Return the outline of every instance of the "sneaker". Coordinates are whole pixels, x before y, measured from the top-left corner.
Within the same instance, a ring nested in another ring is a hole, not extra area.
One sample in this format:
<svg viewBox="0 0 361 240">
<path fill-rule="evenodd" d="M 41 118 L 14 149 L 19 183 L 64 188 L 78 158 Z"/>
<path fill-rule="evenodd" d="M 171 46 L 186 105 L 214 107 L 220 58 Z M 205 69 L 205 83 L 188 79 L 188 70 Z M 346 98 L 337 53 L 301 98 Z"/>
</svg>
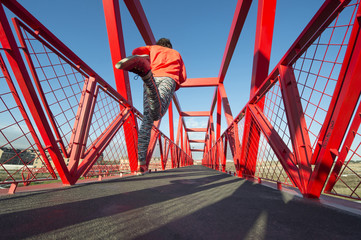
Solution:
<svg viewBox="0 0 361 240">
<path fill-rule="evenodd" d="M 140 76 L 141 77 L 143 77 L 151 70 L 150 65 L 150 60 L 149 55 L 134 55 L 127 57 L 118 62 L 115 66 L 118 69 L 120 69 L 132 72 Z"/>
<path fill-rule="evenodd" d="M 143 175 L 148 173 L 149 171 L 148 172 L 148 167 L 145 165 L 141 165 L 138 167 L 137 174 L 138 175 Z"/>
</svg>

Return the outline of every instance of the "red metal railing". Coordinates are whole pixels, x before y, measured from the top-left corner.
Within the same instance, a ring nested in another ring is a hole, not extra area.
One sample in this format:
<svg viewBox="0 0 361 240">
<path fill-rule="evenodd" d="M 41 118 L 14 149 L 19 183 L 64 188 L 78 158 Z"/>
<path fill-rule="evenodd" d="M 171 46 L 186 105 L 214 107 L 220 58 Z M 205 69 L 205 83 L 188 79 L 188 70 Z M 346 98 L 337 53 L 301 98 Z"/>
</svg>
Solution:
<svg viewBox="0 0 361 240">
<path fill-rule="evenodd" d="M 228 171 L 224 157 L 233 158 L 237 175 L 242 177 L 262 179 L 297 187 L 305 197 L 319 197 L 323 190 L 328 193 L 361 200 L 361 175 L 360 168 L 361 162 L 359 149 L 360 141 L 360 106 L 359 102 L 360 90 L 360 57 L 361 43 L 359 35 L 360 31 L 360 9 L 358 1 L 326 1 L 273 71 L 266 77 L 262 79 L 262 83 L 255 92 L 248 103 L 210 150 L 204 156 L 203 165 L 216 169 L 220 163 L 223 171 Z M 234 155 L 229 156 L 228 151 Z"/>
<path fill-rule="evenodd" d="M 2 85 L 0 95 L 1 103 L 0 110 L 1 124 L 0 129 L 1 165 L 1 175 L 0 184 L 17 184 L 21 182 L 25 184 L 35 181 L 53 180 L 59 177 L 64 184 L 74 184 L 81 176 L 88 177 L 94 175 L 112 175 L 136 170 L 137 125 L 142 122 L 142 115 L 123 97 L 99 76 L 19 4 L 13 1 L 2 1 L 0 5 L 1 31 L 0 41 L 2 46 L 0 58 Z M 156 128 L 151 131 L 157 140 L 156 145 L 149 149 L 148 163 L 152 169 L 162 169 L 185 166 L 193 164 L 193 159 Z M 6 7 L 19 17 L 12 20 L 20 45 L 18 46 L 3 7 Z M 132 119 L 136 120 L 135 124 L 128 124 Z"/>
<path fill-rule="evenodd" d="M 176 141 L 174 136 L 172 103 L 169 109 L 170 138 L 165 137 L 157 128 L 161 122 L 155 123 L 147 156 L 149 167 L 155 169 L 192 165 L 191 151 L 204 151 L 203 165 L 222 171 L 233 171 L 240 177 L 271 181 L 295 187 L 306 197 L 318 197 L 324 192 L 360 200 L 361 195 L 360 150 L 360 116 L 361 68 L 360 13 L 359 0 L 326 0 L 318 11 L 271 73 L 268 72 L 272 42 L 276 0 L 258 0 L 258 13 L 251 84 L 250 100 L 234 119 L 224 86 L 225 76 L 239 37 L 252 2 L 251 0 L 239 0 L 235 12 L 218 77 L 189 79 L 182 87 L 216 87 L 210 111 L 183 112 L 175 94 L 173 101 L 179 113 L 179 121 Z M 2 149 L 12 153 L 0 163 L 5 177 L 1 183 L 25 183 L 53 179 L 60 177 L 64 184 L 73 184 L 82 176 L 118 174 L 123 171 L 134 171 L 137 166 L 137 130 L 142 115 L 133 108 L 128 75 L 122 71 L 115 72 L 117 90 L 114 89 L 20 5 L 17 1 L 1 0 L 0 8 L 1 74 L 0 78 L 5 84 L 0 93 L 1 105 L 0 145 Z M 126 55 L 120 19 L 119 1 L 115 0 L 103 0 L 104 10 L 113 63 Z M 124 0 L 146 44 L 154 44 L 155 39 L 139 0 Z M 209 117 L 207 128 L 192 129 L 186 127 L 184 117 Z M 16 41 L 3 7 L 7 8 L 17 16 L 13 23 L 20 47 Z M 206 132 L 204 140 L 189 140 L 188 132 Z M 228 128 L 221 136 L 221 109 L 222 105 Z M 204 143 L 204 149 L 191 149 L 190 142 Z M 11 169 L 7 164 L 16 161 L 19 167 Z M 39 167 L 34 167 L 35 161 L 39 161 Z M 213 120 L 213 113 L 215 108 L 217 113 Z"/>
</svg>

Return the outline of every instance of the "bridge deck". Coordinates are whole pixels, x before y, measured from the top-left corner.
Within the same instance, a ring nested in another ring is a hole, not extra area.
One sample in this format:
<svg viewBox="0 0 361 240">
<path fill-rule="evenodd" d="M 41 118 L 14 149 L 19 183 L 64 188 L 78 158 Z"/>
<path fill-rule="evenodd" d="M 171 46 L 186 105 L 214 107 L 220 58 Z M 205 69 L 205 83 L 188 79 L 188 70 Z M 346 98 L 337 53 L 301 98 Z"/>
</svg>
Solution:
<svg viewBox="0 0 361 240">
<path fill-rule="evenodd" d="M 95 182 L 40 191 L 0 196 L 0 233 L 2 239 L 32 238 L 37 239 L 61 238 L 88 239 L 361 239 L 361 216 L 322 205 L 316 201 L 308 200 L 258 184 L 247 181 L 200 166 L 192 166 L 144 175 Z"/>
</svg>

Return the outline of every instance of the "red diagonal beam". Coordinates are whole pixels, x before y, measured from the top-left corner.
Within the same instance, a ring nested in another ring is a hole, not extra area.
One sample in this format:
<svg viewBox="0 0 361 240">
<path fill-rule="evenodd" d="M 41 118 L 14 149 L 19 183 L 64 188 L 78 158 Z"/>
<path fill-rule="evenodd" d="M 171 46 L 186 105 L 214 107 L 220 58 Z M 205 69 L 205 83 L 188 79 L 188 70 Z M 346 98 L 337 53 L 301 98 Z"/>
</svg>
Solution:
<svg viewBox="0 0 361 240">
<path fill-rule="evenodd" d="M 361 123 L 361 104 L 360 104 L 357 109 L 355 113 L 356 113 L 353 121 L 346 136 L 347 136 L 340 151 L 339 157 L 338 157 L 332 172 L 330 176 L 324 191 L 327 192 L 331 192 L 338 178 L 340 172 L 349 153 L 350 147 L 352 144 L 356 136 Z"/>
<path fill-rule="evenodd" d="M 144 40 L 147 45 L 154 45 L 156 42 L 148 21 L 146 17 L 145 13 L 139 0 L 124 0 L 125 3 L 128 9 Z"/>
<path fill-rule="evenodd" d="M 284 103 L 288 126 L 290 132 L 290 136 L 292 143 L 294 155 L 299 167 L 300 173 L 300 177 L 301 183 L 306 190 L 308 183 L 312 171 L 311 166 L 312 148 L 307 130 L 307 127 L 303 112 L 304 112 L 302 107 L 301 100 L 298 90 L 297 84 L 294 73 L 292 68 L 280 65 L 279 69 L 280 75 L 280 83 L 282 91 L 282 98 Z"/>
<path fill-rule="evenodd" d="M 312 158 L 316 165 L 308 186 L 308 191 L 309 197 L 319 197 L 339 150 L 345 133 L 352 118 L 353 112 L 357 105 L 361 90 L 361 38 L 360 34 L 361 8 L 359 6 L 347 49 L 345 55 L 337 83 L 324 124 L 320 132 L 319 143 L 316 147 Z"/>
<path fill-rule="evenodd" d="M 272 87 L 275 81 L 279 74 L 278 68 L 281 64 L 286 66 L 290 66 L 305 52 L 309 45 L 311 45 L 315 39 L 319 37 L 324 29 L 334 20 L 343 9 L 351 0 L 338 1 L 332 0 L 326 0 L 315 15 L 304 29 L 297 39 L 289 49 L 281 60 L 272 71 L 262 85 L 258 89 L 254 96 L 250 99 L 249 104 L 252 104 L 256 102 L 266 94 L 268 90 Z"/>
<path fill-rule="evenodd" d="M 49 160 L 49 159 L 44 150 L 40 140 L 30 120 L 29 116 L 25 110 L 26 109 L 23 104 L 20 98 L 17 90 L 11 77 L 4 61 L 1 55 L 0 56 L 0 67 L 4 75 L 4 77 L 8 85 L 14 99 L 25 122 L 26 126 L 27 126 L 32 137 L 40 153 L 49 172 L 54 179 L 58 179 L 57 178 L 56 174 Z"/>
<path fill-rule="evenodd" d="M 58 147 L 50 126 L 46 119 L 46 116 L 37 95 L 20 52 L 3 8 L 2 4 L 0 4 L 0 41 L 3 48 L 6 49 L 5 53 L 22 93 L 36 125 L 47 149 L 52 159 L 61 179 L 64 184 L 73 184 L 74 182 L 69 173 L 66 165 Z"/>
<path fill-rule="evenodd" d="M 127 99 L 129 103 L 132 103 L 132 99 L 128 73 L 122 70 L 115 69 L 115 65 L 118 61 L 126 56 L 123 33 L 121 22 L 121 18 L 119 4 L 119 0 L 103 0 L 103 6 L 108 36 L 109 43 L 112 62 L 113 70 L 115 77 L 117 89 L 118 92 Z"/>
<path fill-rule="evenodd" d="M 84 159 L 80 165 L 79 165 L 77 173 L 77 180 L 81 175 L 85 176 L 87 173 L 98 159 L 101 155 L 102 153 L 109 144 L 113 138 L 116 133 L 117 135 L 117 133 L 123 124 L 127 119 L 130 115 L 130 110 L 128 109 L 124 109 L 124 111 L 118 114 L 118 115 L 112 122 L 96 140 L 95 140 L 93 145 L 89 147 L 90 151 L 85 155 Z"/>
<path fill-rule="evenodd" d="M 307 25 L 291 47 L 284 56 L 280 62 L 280 64 L 285 65 L 291 66 L 307 49 L 319 36 L 323 31 L 335 18 L 343 8 L 349 4 L 351 0 L 326 0 L 311 20 Z"/>
<path fill-rule="evenodd" d="M 267 117 L 263 114 L 261 109 L 255 105 L 249 105 L 249 109 L 256 124 L 260 128 L 267 140 L 272 149 L 279 160 L 288 176 L 295 186 L 301 190 L 302 186 L 300 185 L 298 169 L 294 164 L 294 157 L 292 153 L 288 148 L 271 124 L 267 119 Z"/>
<path fill-rule="evenodd" d="M 245 21 L 252 2 L 252 0 L 238 0 L 233 19 L 226 46 L 222 61 L 220 70 L 219 75 L 219 83 L 223 83 L 224 79 L 230 63 L 233 54 Z"/>
<path fill-rule="evenodd" d="M 226 91 L 223 84 L 221 83 L 220 83 L 218 88 L 221 99 L 221 100 L 223 107 L 225 116 L 227 123 L 228 127 L 229 126 L 231 125 L 233 121 L 233 117 L 232 113 L 228 99 L 226 92 Z M 217 92 L 215 95 L 218 96 Z"/>
<path fill-rule="evenodd" d="M 71 175 L 75 175 L 78 167 L 79 161 L 82 155 L 82 151 L 84 147 L 84 142 L 87 137 L 87 125 L 89 124 L 89 120 L 92 116 L 93 112 L 91 112 L 92 106 L 93 101 L 95 101 L 95 96 L 96 82 L 94 78 L 88 78 L 85 82 L 82 96 L 79 103 L 79 107 L 74 125 L 75 132 L 72 134 L 70 143 L 71 147 L 71 151 L 70 152 L 68 168 Z"/>
</svg>

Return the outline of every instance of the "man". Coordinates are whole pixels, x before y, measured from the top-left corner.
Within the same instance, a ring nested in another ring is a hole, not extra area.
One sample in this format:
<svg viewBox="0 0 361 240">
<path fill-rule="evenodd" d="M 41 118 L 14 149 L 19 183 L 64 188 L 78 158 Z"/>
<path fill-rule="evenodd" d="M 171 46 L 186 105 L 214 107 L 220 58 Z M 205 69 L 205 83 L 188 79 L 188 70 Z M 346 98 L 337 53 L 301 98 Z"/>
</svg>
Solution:
<svg viewBox="0 0 361 240">
<path fill-rule="evenodd" d="M 175 91 L 179 89 L 180 84 L 186 80 L 186 72 L 184 64 L 180 54 L 176 50 L 172 49 L 172 45 L 169 39 L 162 38 L 157 41 L 156 45 L 145 46 L 134 49 L 131 56 L 123 59 L 115 65 L 116 68 L 132 72 L 140 76 L 144 83 L 144 92 L 143 96 L 144 116 L 143 121 L 138 134 L 138 172 L 142 174 L 147 172 L 146 158 L 153 122 L 159 120 L 166 112 Z"/>
</svg>

